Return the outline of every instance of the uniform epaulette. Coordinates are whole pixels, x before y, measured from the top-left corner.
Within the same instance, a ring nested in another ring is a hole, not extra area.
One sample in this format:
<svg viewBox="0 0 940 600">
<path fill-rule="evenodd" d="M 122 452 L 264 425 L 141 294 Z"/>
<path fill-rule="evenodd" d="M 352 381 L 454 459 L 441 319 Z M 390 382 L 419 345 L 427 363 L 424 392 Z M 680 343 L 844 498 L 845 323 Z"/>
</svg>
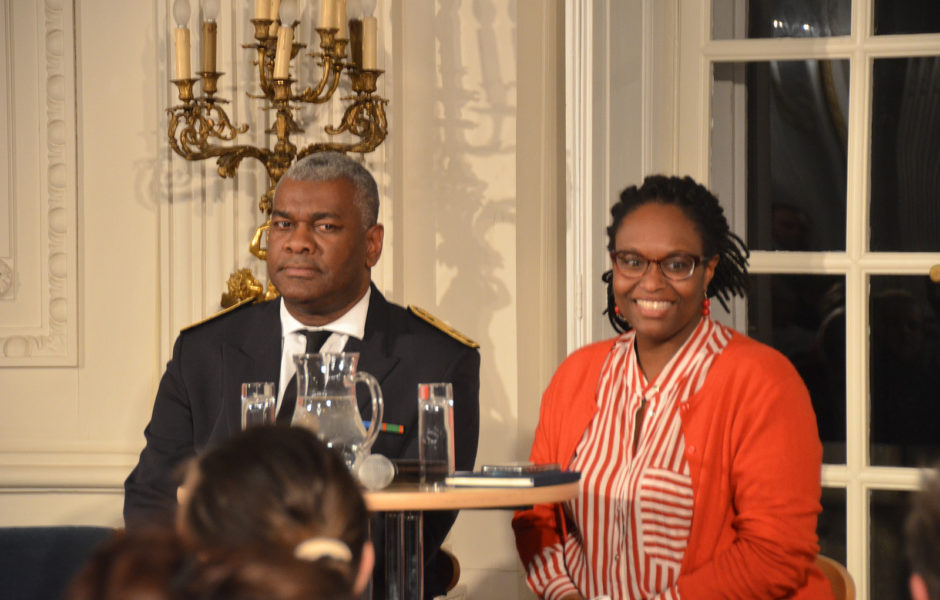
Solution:
<svg viewBox="0 0 940 600">
<path fill-rule="evenodd" d="M 232 305 L 199 321 L 193 323 L 181 329 L 181 332 L 194 328 L 221 316 L 232 312 L 241 307 L 257 301 L 257 297 L 249 297 L 244 299 L 243 299 Z"/>
<path fill-rule="evenodd" d="M 476 342 L 450 326 L 422 308 L 410 304 L 407 308 L 413 314 L 463 344 L 472 348 L 479 348 L 480 345 Z"/>
</svg>

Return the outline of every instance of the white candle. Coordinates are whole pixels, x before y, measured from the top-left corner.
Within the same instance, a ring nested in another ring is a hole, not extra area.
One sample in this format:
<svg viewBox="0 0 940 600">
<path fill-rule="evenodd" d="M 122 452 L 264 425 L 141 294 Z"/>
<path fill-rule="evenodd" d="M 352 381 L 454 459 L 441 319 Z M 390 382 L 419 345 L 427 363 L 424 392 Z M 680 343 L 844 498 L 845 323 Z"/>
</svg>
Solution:
<svg viewBox="0 0 940 600">
<path fill-rule="evenodd" d="M 278 22 L 280 19 L 280 8 L 281 0 L 271 0 L 270 17 L 273 20 L 269 30 L 269 35 L 272 36 L 279 35 Z M 281 25 L 289 26 L 292 24 L 281 22 Z"/>
<path fill-rule="evenodd" d="M 274 79 L 287 79 L 289 76 L 289 66 L 290 62 L 293 38 L 293 29 L 289 26 L 280 26 L 277 33 L 277 42 L 275 58 L 274 75 Z"/>
<path fill-rule="evenodd" d="M 173 7 L 173 14 L 177 27 L 174 38 L 176 57 L 176 79 L 187 79 L 191 78 L 190 54 L 190 33 L 187 26 L 190 14 L 190 9 L 188 0 L 175 0 Z"/>
<path fill-rule="evenodd" d="M 338 27 L 337 39 L 348 39 L 346 12 L 346 0 L 336 0 L 336 27 Z"/>
<path fill-rule="evenodd" d="M 367 70 L 373 70 L 377 69 L 377 18 L 368 16 L 362 19 L 362 69 Z"/>
<path fill-rule="evenodd" d="M 269 0 L 256 0 L 255 5 L 255 19 L 261 20 L 270 18 L 270 11 Z"/>
<path fill-rule="evenodd" d="M 319 25 L 320 29 L 326 29 L 336 26 L 334 25 L 335 11 L 335 6 L 333 0 L 321 0 L 321 7 Z"/>
<path fill-rule="evenodd" d="M 205 72 L 216 72 L 217 27 L 217 24 L 213 21 L 205 21 L 202 27 L 202 70 Z"/>
<path fill-rule="evenodd" d="M 180 27 L 175 30 L 176 71 L 176 79 L 187 79 L 191 78 L 190 54 L 190 33 L 188 28 Z"/>
<path fill-rule="evenodd" d="M 215 72 L 217 63 L 217 25 L 216 21 L 219 13 L 219 0 L 201 0 L 201 5 L 203 10 L 204 20 L 202 27 L 202 72 Z"/>
</svg>

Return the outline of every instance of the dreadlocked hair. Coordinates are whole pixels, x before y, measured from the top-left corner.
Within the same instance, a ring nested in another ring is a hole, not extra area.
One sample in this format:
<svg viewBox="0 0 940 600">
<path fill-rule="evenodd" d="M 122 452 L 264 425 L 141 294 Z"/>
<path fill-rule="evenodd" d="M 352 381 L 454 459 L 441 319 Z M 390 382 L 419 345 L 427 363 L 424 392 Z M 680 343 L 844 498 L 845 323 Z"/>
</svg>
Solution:
<svg viewBox="0 0 940 600">
<path fill-rule="evenodd" d="M 711 192 L 688 176 L 682 177 L 654 175 L 645 178 L 641 187 L 629 186 L 621 192 L 619 200 L 611 209 L 612 223 L 607 229 L 609 251 L 615 251 L 615 236 L 624 218 L 639 206 L 649 203 L 671 204 L 680 208 L 693 223 L 702 240 L 704 257 L 719 256 L 719 261 L 706 291 L 706 297 L 715 297 L 725 310 L 729 309 L 728 303 L 733 296 L 745 297 L 748 286 L 748 275 L 747 271 L 749 251 L 741 238 L 731 231 L 719 201 Z M 601 277 L 607 288 L 607 307 L 604 312 L 617 333 L 628 331 L 632 327 L 616 312 L 612 285 L 613 271 L 608 269 Z"/>
</svg>

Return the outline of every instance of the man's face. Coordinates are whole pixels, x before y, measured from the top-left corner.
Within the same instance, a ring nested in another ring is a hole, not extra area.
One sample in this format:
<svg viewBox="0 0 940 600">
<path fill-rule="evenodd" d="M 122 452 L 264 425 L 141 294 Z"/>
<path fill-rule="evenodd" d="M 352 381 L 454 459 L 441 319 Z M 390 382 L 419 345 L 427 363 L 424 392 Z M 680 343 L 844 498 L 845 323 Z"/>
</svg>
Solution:
<svg viewBox="0 0 940 600">
<path fill-rule="evenodd" d="M 354 202 L 355 189 L 352 183 L 342 178 L 322 182 L 301 181 L 286 179 L 282 181 L 275 197 L 268 239 L 267 262 L 269 277 L 284 299 L 286 307 L 295 318 L 308 325 L 321 325 L 334 320 L 346 312 L 362 297 L 370 283 L 370 270 L 381 254 L 384 231 L 380 224 L 364 229 L 360 210 Z"/>
</svg>

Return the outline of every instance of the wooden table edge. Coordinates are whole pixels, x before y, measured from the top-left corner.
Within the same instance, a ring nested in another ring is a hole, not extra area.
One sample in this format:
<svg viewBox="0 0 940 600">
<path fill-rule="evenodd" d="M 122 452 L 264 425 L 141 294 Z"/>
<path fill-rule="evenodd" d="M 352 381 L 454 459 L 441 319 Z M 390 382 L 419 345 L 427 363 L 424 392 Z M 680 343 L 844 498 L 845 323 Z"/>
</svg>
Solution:
<svg viewBox="0 0 940 600">
<path fill-rule="evenodd" d="M 416 485 L 393 487 L 378 491 L 366 491 L 364 495 L 368 509 L 374 512 L 508 508 L 565 501 L 577 495 L 579 487 L 579 481 L 555 485 L 521 488 L 491 487 L 448 487 L 436 492 L 421 491 Z"/>
</svg>

